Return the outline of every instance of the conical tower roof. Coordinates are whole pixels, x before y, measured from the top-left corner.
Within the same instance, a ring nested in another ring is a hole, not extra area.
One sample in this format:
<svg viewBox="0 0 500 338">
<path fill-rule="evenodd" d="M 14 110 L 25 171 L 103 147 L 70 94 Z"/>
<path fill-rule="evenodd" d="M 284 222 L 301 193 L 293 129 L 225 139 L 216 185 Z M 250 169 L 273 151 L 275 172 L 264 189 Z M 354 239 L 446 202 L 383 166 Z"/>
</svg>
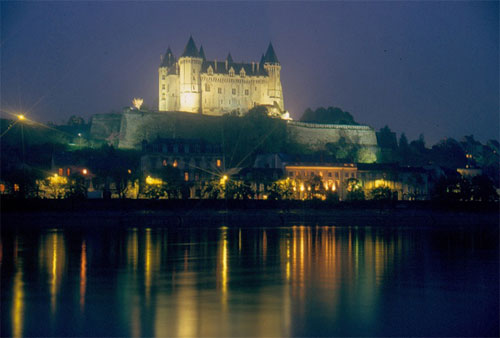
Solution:
<svg viewBox="0 0 500 338">
<path fill-rule="evenodd" d="M 279 63 L 278 59 L 275 52 L 271 42 L 270 41 L 268 48 L 264 57 L 264 62 L 269 63 Z"/>
<path fill-rule="evenodd" d="M 203 47 L 201 44 L 199 52 L 199 57 L 203 59 L 205 61 L 206 59 Z"/>
<path fill-rule="evenodd" d="M 233 60 L 232 55 L 231 57 L 231 53 L 228 53 L 228 55 L 226 59 L 228 62 L 229 63 L 234 63 Z"/>
<path fill-rule="evenodd" d="M 173 65 L 176 61 L 174 56 L 171 50 L 170 46 L 169 46 L 163 58 L 162 62 L 160 66 L 163 67 L 169 67 Z"/>
<path fill-rule="evenodd" d="M 263 65 L 265 61 L 265 57 L 263 53 L 261 57 L 259 64 L 260 62 L 260 65 Z"/>
<path fill-rule="evenodd" d="M 187 44 L 181 57 L 200 57 L 199 54 L 198 50 L 196 46 L 192 37 L 191 35 L 190 37 Z"/>
</svg>

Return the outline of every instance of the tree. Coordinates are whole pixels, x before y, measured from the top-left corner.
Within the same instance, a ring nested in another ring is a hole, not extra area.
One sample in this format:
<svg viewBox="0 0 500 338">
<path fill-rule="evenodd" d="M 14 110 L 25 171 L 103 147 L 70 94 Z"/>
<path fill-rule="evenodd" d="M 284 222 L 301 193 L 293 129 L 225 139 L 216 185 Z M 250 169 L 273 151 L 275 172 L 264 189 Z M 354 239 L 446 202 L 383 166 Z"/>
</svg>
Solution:
<svg viewBox="0 0 500 338">
<path fill-rule="evenodd" d="M 309 108 L 306 109 L 300 119 L 301 122 L 305 122 L 325 124 L 335 124 L 354 125 L 358 124 L 350 113 L 341 109 L 337 107 L 329 107 L 325 109 L 324 107 L 320 107 L 313 111 Z"/>
<path fill-rule="evenodd" d="M 485 202 L 492 201 L 498 201 L 498 195 L 492 181 L 485 175 L 480 175 L 472 178 L 471 181 L 471 186 L 472 184 L 471 190 L 472 200 L 477 201 L 481 201 Z"/>
<path fill-rule="evenodd" d="M 372 200 L 391 200 L 392 198 L 392 192 L 390 188 L 383 186 L 384 187 L 379 187 L 371 189 L 369 193 L 370 196 Z"/>
<path fill-rule="evenodd" d="M 365 200 L 365 196 L 361 183 L 358 179 L 354 178 L 349 178 L 346 182 L 346 189 L 347 193 L 346 196 L 346 200 L 350 201 L 354 201 Z"/>
<path fill-rule="evenodd" d="M 326 150 L 339 161 L 351 162 L 355 162 L 358 158 L 358 151 L 360 150 L 360 146 L 358 144 L 349 142 L 347 140 L 345 137 L 340 137 L 336 143 L 326 143 L 325 146 Z"/>
<path fill-rule="evenodd" d="M 268 191 L 269 192 L 268 199 L 273 200 L 286 200 L 291 198 L 293 194 L 293 184 L 291 180 L 287 178 L 287 179 L 278 180 L 278 181 L 272 183 Z"/>
<path fill-rule="evenodd" d="M 461 144 L 452 138 L 448 138 L 440 141 L 439 143 L 433 146 L 430 153 L 430 157 L 433 162 L 441 166 L 455 169 L 456 168 L 461 168 L 465 167 L 467 163 L 466 154 Z"/>
<path fill-rule="evenodd" d="M 219 199 L 224 197 L 224 192 L 222 187 L 220 181 L 216 180 L 211 180 L 213 181 L 208 181 L 204 182 L 204 186 L 203 184 L 201 195 L 202 193 L 202 198 L 207 199 Z"/>
</svg>

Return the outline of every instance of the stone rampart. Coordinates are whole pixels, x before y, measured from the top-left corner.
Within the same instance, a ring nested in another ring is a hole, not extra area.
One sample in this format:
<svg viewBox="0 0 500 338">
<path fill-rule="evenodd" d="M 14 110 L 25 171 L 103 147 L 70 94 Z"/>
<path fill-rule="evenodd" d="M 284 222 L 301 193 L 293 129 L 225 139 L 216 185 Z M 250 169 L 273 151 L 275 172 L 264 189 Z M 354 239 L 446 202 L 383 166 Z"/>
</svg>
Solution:
<svg viewBox="0 0 500 338">
<path fill-rule="evenodd" d="M 307 145 L 313 149 L 321 149 L 328 143 L 333 143 L 338 142 L 340 138 L 344 138 L 349 143 L 357 144 L 364 147 L 373 148 L 377 148 L 377 141 L 375 131 L 373 128 L 365 125 L 351 125 L 323 124 L 309 123 L 290 121 L 287 125 L 289 136 L 298 143 Z"/>
</svg>

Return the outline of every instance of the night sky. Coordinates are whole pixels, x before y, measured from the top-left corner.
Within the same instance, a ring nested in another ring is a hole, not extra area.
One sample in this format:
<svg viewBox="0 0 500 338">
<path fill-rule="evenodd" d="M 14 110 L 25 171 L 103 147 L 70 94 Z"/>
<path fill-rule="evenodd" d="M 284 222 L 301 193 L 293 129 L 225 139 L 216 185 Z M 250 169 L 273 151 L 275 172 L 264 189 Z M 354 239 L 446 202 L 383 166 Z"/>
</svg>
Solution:
<svg viewBox="0 0 500 338">
<path fill-rule="evenodd" d="M 133 97 L 143 97 L 146 105 L 157 108 L 158 82 L 158 68 L 160 57 L 170 45 L 176 57 L 180 55 L 191 33 L 198 47 L 202 43 L 208 59 L 224 60 L 230 50 L 235 61 L 259 61 L 271 40 L 282 66 L 282 82 L 286 107 L 297 120 L 307 107 L 337 106 L 352 113 L 357 121 L 378 129 L 387 124 L 398 133 L 405 132 L 411 141 L 423 132 L 428 146 L 445 137 L 459 138 L 473 133 L 481 142 L 492 138 L 499 139 L 499 3 L 495 2 L 315 2 L 311 3 L 295 2 L 186 2 L 88 2 L 1 3 L 1 110 L 5 112 L 26 112 L 34 120 L 64 122 L 73 114 L 89 117 L 93 114 L 119 111 L 130 104 Z"/>
</svg>

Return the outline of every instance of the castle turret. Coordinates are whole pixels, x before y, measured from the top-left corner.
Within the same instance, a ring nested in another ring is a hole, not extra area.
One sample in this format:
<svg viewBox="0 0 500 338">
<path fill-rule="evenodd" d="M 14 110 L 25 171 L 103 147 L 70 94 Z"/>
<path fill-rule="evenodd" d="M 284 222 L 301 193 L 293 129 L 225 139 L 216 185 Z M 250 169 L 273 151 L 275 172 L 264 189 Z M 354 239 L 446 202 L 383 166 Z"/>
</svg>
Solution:
<svg viewBox="0 0 500 338">
<path fill-rule="evenodd" d="M 159 111 L 175 110 L 178 104 L 179 96 L 178 76 L 178 72 L 176 60 L 169 46 L 164 56 L 162 56 L 161 61 L 159 68 Z"/>
<path fill-rule="evenodd" d="M 179 59 L 179 76 L 180 98 L 180 111 L 191 112 L 196 113 L 201 112 L 201 77 L 200 75 L 203 61 L 203 57 L 201 57 L 192 37 L 190 37 L 182 55 Z"/>
<path fill-rule="evenodd" d="M 271 43 L 270 42 L 265 56 L 260 60 L 268 74 L 268 95 L 271 101 L 271 104 L 278 104 L 281 110 L 284 111 L 284 103 L 283 99 L 281 82 L 280 77 L 281 66 Z"/>
</svg>

